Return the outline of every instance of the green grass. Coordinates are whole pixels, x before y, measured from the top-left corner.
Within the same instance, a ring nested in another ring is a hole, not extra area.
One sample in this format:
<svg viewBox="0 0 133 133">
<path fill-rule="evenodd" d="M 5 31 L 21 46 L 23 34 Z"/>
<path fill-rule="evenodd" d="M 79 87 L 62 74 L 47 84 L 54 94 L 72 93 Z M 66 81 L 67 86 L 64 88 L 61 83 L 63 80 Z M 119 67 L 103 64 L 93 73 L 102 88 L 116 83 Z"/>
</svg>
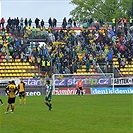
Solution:
<svg viewBox="0 0 133 133">
<path fill-rule="evenodd" d="M 10 114 L 4 114 L 6 106 L 7 97 L 1 97 L 4 102 L 4 106 L 0 106 L 0 133 L 133 133 L 133 128 L 132 121 L 133 119 L 132 114 L 133 110 L 132 105 L 133 98 L 132 95 L 87 95 L 83 97 L 79 97 L 75 95 L 76 96 L 53 96 L 53 109 L 50 113 L 46 107 L 43 102 L 44 96 L 27 97 L 27 105 L 25 106 L 23 105 L 19 106 L 19 98 L 17 97 L 15 105 L 15 110 L 14 114 L 8 113 Z"/>
</svg>

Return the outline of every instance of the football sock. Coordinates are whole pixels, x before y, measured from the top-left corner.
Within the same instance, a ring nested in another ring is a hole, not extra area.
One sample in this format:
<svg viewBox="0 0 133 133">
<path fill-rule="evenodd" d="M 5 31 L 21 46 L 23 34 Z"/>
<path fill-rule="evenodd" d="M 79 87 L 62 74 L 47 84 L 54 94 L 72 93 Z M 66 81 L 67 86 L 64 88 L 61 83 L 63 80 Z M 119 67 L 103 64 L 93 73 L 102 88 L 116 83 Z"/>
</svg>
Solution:
<svg viewBox="0 0 133 133">
<path fill-rule="evenodd" d="M 83 96 L 83 92 L 81 92 L 82 94 Z"/>
<path fill-rule="evenodd" d="M 21 106 L 22 100 L 21 98 L 19 101 Z"/>
<path fill-rule="evenodd" d="M 24 104 L 26 104 L 26 98 L 24 98 Z"/>
<path fill-rule="evenodd" d="M 46 102 L 45 104 L 49 107 L 50 107 L 49 103 Z"/>
<path fill-rule="evenodd" d="M 13 113 L 14 111 L 14 105 L 11 105 L 12 111 Z"/>
<path fill-rule="evenodd" d="M 50 103 L 49 102 L 49 107 L 52 108 L 52 104 Z"/>
<path fill-rule="evenodd" d="M 3 104 L 3 101 L 0 99 L 1 104 Z"/>
<path fill-rule="evenodd" d="M 80 91 L 78 91 L 78 95 L 80 95 Z"/>
<path fill-rule="evenodd" d="M 6 112 L 10 111 L 9 110 L 9 107 L 11 106 L 7 105 Z"/>
</svg>

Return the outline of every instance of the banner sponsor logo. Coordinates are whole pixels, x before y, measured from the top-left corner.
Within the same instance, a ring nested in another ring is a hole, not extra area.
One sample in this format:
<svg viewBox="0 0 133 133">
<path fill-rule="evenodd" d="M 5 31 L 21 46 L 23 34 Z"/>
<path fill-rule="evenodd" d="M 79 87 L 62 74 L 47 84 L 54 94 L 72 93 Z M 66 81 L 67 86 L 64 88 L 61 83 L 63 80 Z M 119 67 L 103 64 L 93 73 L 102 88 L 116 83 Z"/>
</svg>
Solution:
<svg viewBox="0 0 133 133">
<path fill-rule="evenodd" d="M 101 86 L 110 85 L 111 83 L 111 79 L 109 78 L 84 78 L 82 79 L 84 82 L 84 86 L 90 86 L 88 87 L 95 86 Z M 56 87 L 57 86 L 70 86 L 68 87 L 72 86 L 70 87 L 75 86 L 76 86 L 77 82 L 79 79 L 80 78 L 66 78 L 59 80 L 60 79 L 55 79 L 54 83 Z"/>
<path fill-rule="evenodd" d="M 111 83 L 111 79 L 109 78 L 98 78 L 94 77 L 96 78 L 85 78 L 81 79 L 84 81 L 84 86 L 90 87 L 93 86 L 103 86 L 110 85 Z M 54 83 L 56 87 L 62 86 L 64 87 L 68 86 L 69 87 L 75 87 L 77 82 L 80 79 L 78 78 L 64 78 L 60 80 L 59 79 L 55 79 Z M 46 80 L 50 80 L 51 84 L 52 84 L 53 79 L 52 78 L 46 79 L 38 79 L 30 78 L 32 79 L 28 78 L 30 79 L 23 79 L 23 82 L 24 80 L 26 86 L 44 86 L 44 85 L 46 81 Z M 0 80 L 1 87 L 2 86 L 6 86 L 8 82 L 8 81 L 13 80 L 15 81 L 16 85 L 18 85 L 20 81 L 19 79 L 3 79 L 5 80 Z"/>
<path fill-rule="evenodd" d="M 91 94 L 133 94 L 133 88 L 131 87 L 127 88 L 129 87 L 121 88 L 117 87 L 119 88 L 113 88 L 115 89 L 111 88 L 91 88 Z"/>
<path fill-rule="evenodd" d="M 77 90 L 75 89 L 77 88 L 58 88 L 52 93 L 55 95 L 76 95 Z M 90 94 L 90 88 L 84 88 L 83 91 L 84 94 Z"/>
<path fill-rule="evenodd" d="M 38 96 L 42 95 L 40 91 L 36 91 L 32 92 L 33 91 L 27 92 L 26 90 L 26 96 Z"/>
</svg>

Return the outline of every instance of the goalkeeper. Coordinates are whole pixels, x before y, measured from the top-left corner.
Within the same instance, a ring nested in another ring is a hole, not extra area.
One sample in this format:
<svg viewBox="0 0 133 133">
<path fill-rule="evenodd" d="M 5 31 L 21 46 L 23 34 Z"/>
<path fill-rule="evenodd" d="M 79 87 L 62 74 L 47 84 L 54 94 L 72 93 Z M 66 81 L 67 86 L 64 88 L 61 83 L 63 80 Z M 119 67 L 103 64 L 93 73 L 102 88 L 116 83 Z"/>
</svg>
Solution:
<svg viewBox="0 0 133 133">
<path fill-rule="evenodd" d="M 76 94 L 80 95 L 81 93 L 83 97 L 83 83 L 82 79 L 79 79 L 76 85 L 77 91 L 78 92 Z"/>
</svg>

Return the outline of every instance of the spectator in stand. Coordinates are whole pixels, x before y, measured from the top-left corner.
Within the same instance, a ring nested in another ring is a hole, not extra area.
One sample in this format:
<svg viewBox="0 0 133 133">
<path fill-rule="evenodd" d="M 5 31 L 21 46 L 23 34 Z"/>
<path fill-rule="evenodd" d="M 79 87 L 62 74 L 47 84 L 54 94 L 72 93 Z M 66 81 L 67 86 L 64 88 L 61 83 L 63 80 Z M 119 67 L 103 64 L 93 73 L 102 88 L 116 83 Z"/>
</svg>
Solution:
<svg viewBox="0 0 133 133">
<path fill-rule="evenodd" d="M 1 22 L 2 28 L 4 28 L 5 20 L 2 16 Z"/>
<path fill-rule="evenodd" d="M 112 20 L 112 29 L 115 30 L 116 28 L 116 19 L 114 17 Z"/>
<path fill-rule="evenodd" d="M 62 24 L 62 28 L 65 29 L 66 29 L 67 23 L 66 17 L 64 17 Z"/>
<path fill-rule="evenodd" d="M 22 17 L 20 20 L 20 25 L 23 29 L 23 23 L 24 21 Z"/>
<path fill-rule="evenodd" d="M 20 62 L 24 62 L 24 53 L 22 52 L 20 56 Z"/>
<path fill-rule="evenodd" d="M 102 28 L 103 26 L 103 20 L 104 19 L 100 18 L 99 23 Z"/>
<path fill-rule="evenodd" d="M 120 50 L 117 54 L 118 61 L 119 65 L 119 69 L 121 65 L 121 55 Z"/>
<path fill-rule="evenodd" d="M 10 55 L 9 57 L 8 53 L 6 53 L 6 62 L 8 63 L 10 59 Z"/>
<path fill-rule="evenodd" d="M 90 16 L 88 20 L 89 24 L 89 27 L 92 27 L 93 21 L 92 17 Z"/>
<path fill-rule="evenodd" d="M 131 65 L 132 58 L 130 52 L 127 58 L 128 64 Z"/>
<path fill-rule="evenodd" d="M 54 17 L 53 22 L 53 28 L 56 27 L 57 27 L 57 21 Z"/>
<path fill-rule="evenodd" d="M 127 18 L 125 16 L 123 20 L 124 26 L 124 28 L 127 27 Z"/>
<path fill-rule="evenodd" d="M 18 28 L 19 24 L 19 18 L 17 16 L 16 23 L 16 28 Z"/>
<path fill-rule="evenodd" d="M 32 37 L 36 37 L 36 28 L 34 26 L 32 29 Z"/>
<path fill-rule="evenodd" d="M 72 19 L 70 17 L 68 20 L 68 27 L 72 27 Z"/>
<path fill-rule="evenodd" d="M 74 27 L 77 27 L 76 22 L 76 20 L 73 20 L 73 23 Z"/>
<path fill-rule="evenodd" d="M 26 27 L 28 26 L 28 21 L 26 17 L 24 22 Z"/>
<path fill-rule="evenodd" d="M 89 60 L 87 60 L 86 65 L 86 72 L 89 72 L 90 66 Z"/>
<path fill-rule="evenodd" d="M 36 28 L 40 27 L 39 26 L 39 21 L 40 21 L 37 17 L 35 20 Z"/>
<path fill-rule="evenodd" d="M 133 18 L 131 16 L 129 20 L 130 23 L 130 27 L 133 26 Z"/>
<path fill-rule="evenodd" d="M 124 59 L 126 58 L 122 59 L 121 64 L 122 68 L 124 68 L 126 64 L 126 59 Z"/>
<path fill-rule="evenodd" d="M 44 20 L 42 18 L 41 22 L 41 26 L 43 29 L 44 25 Z"/>
<path fill-rule="evenodd" d="M 51 27 L 52 29 L 53 23 L 51 17 L 50 17 L 48 21 L 49 25 L 49 27 Z"/>
<path fill-rule="evenodd" d="M 31 17 L 28 22 L 29 26 L 31 27 L 32 22 Z"/>
<path fill-rule="evenodd" d="M 8 24 L 11 29 L 12 22 L 11 18 L 9 17 L 7 21 Z"/>
<path fill-rule="evenodd" d="M 82 28 L 86 28 L 84 29 L 88 28 L 88 25 L 87 20 L 88 19 L 84 18 L 82 26 L 84 27 Z"/>
</svg>

